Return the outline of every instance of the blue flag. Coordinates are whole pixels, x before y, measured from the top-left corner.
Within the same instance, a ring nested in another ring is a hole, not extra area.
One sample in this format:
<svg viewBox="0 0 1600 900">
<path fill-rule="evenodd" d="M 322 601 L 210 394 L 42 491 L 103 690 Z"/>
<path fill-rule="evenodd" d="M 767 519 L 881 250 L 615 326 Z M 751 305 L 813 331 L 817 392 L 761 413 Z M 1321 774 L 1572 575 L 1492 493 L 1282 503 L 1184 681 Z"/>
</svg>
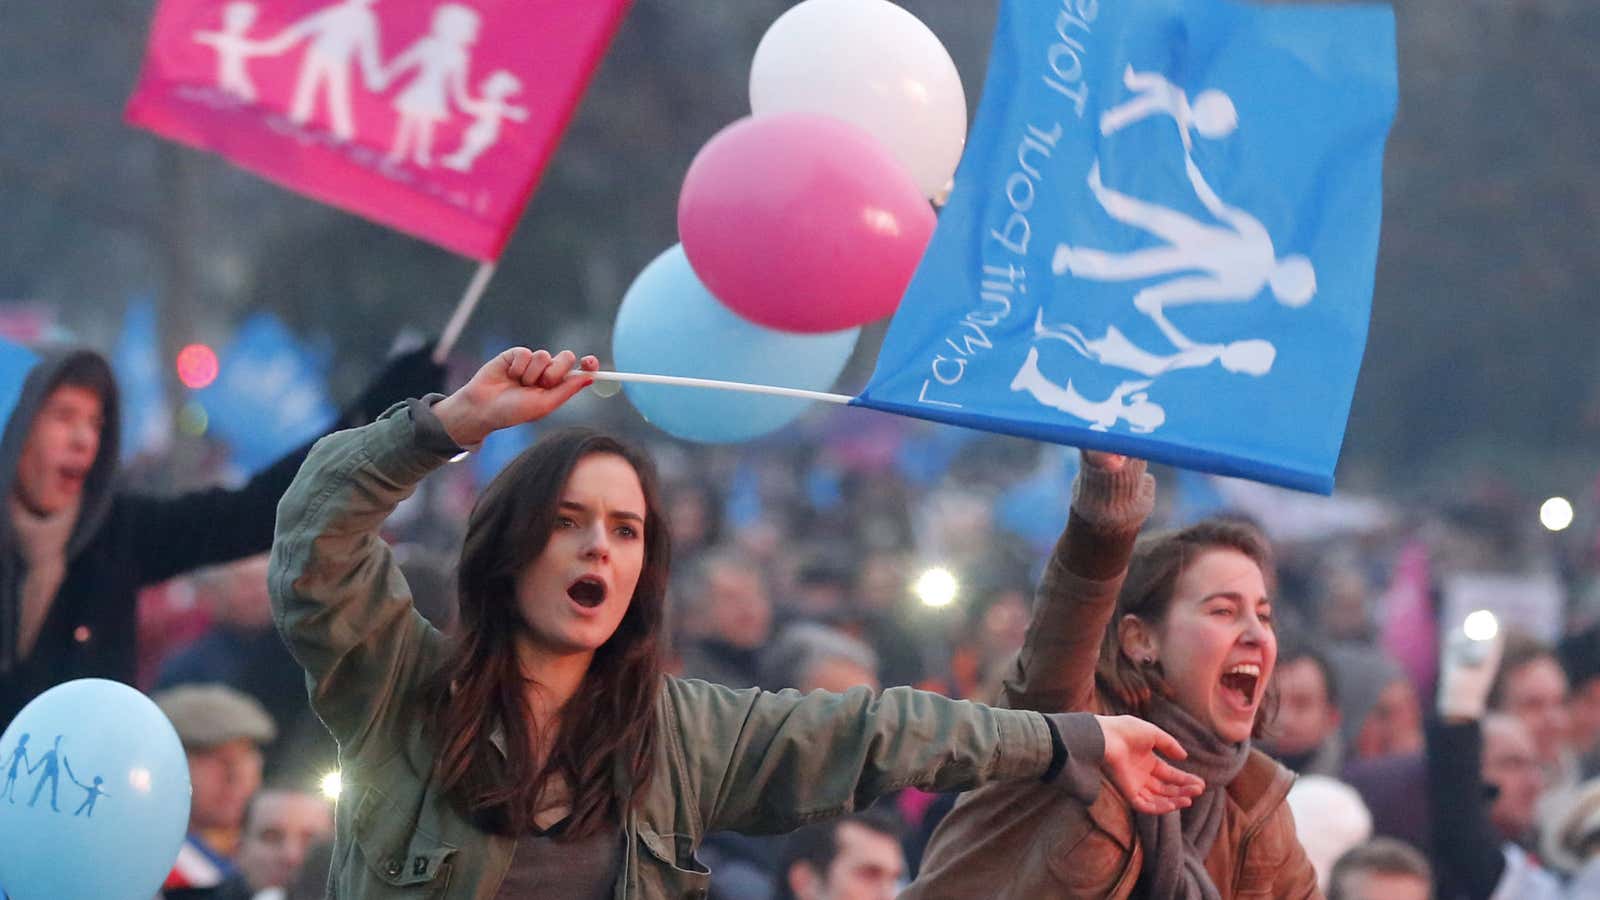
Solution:
<svg viewBox="0 0 1600 900">
<path fill-rule="evenodd" d="M 1366 338 L 1379 233 L 1382 154 L 1397 98 L 1393 12 L 1377 6 L 1259 6 L 1219 0 L 1004 0 L 984 95 L 949 203 L 889 331 L 873 376 L 855 404 L 965 426 L 1140 456 L 1172 465 L 1329 493 Z"/>
<path fill-rule="evenodd" d="M 162 379 L 162 363 L 155 305 L 152 298 L 144 296 L 130 302 L 125 312 L 123 328 L 113 353 L 112 364 L 119 384 L 121 396 L 121 453 L 124 462 L 144 453 L 161 453 L 171 444 L 172 418 L 166 402 Z"/>
<path fill-rule="evenodd" d="M 274 316 L 262 312 L 242 323 L 231 344 L 222 356 L 217 381 L 195 394 L 206 410 L 212 430 L 229 444 L 236 462 L 243 470 L 255 472 L 329 428 L 337 413 L 326 397 L 324 377 L 314 354 L 301 346 L 293 334 Z"/>
<path fill-rule="evenodd" d="M 491 433 L 483 441 L 479 449 L 470 456 L 475 486 L 480 490 L 485 489 L 501 471 L 536 441 L 536 432 L 533 425 L 525 424 L 509 428 L 501 429 Z"/>
<path fill-rule="evenodd" d="M 1038 464 L 1032 472 L 1006 489 L 996 500 L 995 521 L 1000 528 L 1026 540 L 1032 549 L 1040 553 L 1047 553 L 1056 542 L 1067 523 L 1071 506 L 1073 482 L 1079 470 L 1079 454 L 1065 448 L 1047 447 L 1041 452 Z"/>
<path fill-rule="evenodd" d="M 25 346 L 0 337 L 0 423 L 7 422 L 20 398 L 24 382 L 29 372 L 38 361 L 37 355 Z"/>
</svg>

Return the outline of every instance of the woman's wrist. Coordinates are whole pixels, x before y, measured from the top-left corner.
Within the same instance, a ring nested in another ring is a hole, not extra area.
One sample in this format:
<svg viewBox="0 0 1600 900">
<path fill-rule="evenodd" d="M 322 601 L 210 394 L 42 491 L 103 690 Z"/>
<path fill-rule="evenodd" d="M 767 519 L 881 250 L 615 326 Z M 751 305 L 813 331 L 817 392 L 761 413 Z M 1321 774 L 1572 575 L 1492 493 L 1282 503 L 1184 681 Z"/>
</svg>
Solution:
<svg viewBox="0 0 1600 900">
<path fill-rule="evenodd" d="M 460 390 L 434 403 L 431 409 L 451 439 L 459 446 L 465 449 L 474 449 L 486 438 L 489 432 L 473 413 L 469 404 L 460 397 Z"/>
<path fill-rule="evenodd" d="M 1137 530 L 1153 510 L 1155 495 L 1154 478 L 1148 474 L 1144 460 L 1129 458 L 1118 470 L 1112 471 L 1087 463 L 1082 466 L 1073 487 L 1072 509 L 1090 524 L 1113 531 Z"/>
</svg>

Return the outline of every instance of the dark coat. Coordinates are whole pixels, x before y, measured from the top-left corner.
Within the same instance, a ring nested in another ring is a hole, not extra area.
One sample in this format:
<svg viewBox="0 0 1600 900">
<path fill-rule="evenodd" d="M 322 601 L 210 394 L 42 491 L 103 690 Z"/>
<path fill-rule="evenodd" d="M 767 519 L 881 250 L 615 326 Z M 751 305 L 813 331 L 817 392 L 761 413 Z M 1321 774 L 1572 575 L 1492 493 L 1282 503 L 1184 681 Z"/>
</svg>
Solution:
<svg viewBox="0 0 1600 900">
<path fill-rule="evenodd" d="M 69 364 L 101 368 L 106 390 L 102 436 L 97 458 L 85 482 L 77 524 L 68 542 L 66 571 L 30 655 L 18 660 L 16 650 L 24 566 L 9 517 L 0 506 L 0 727 L 9 722 L 26 703 L 52 686 L 77 678 L 98 677 L 132 684 L 135 674 L 137 593 L 141 588 L 198 568 L 260 553 L 270 549 L 277 502 L 293 479 L 311 445 L 297 448 L 237 489 L 210 488 L 164 499 L 125 492 L 117 482 L 119 404 L 109 364 L 92 350 L 73 350 L 47 354 L 30 372 L 0 442 L 0 499 L 12 493 L 21 451 L 32 422 Z M 419 387 L 418 396 L 436 388 L 444 374 L 423 353 L 396 358 L 336 427 L 347 427 L 377 416 L 386 403 L 408 396 L 400 391 Z"/>
</svg>

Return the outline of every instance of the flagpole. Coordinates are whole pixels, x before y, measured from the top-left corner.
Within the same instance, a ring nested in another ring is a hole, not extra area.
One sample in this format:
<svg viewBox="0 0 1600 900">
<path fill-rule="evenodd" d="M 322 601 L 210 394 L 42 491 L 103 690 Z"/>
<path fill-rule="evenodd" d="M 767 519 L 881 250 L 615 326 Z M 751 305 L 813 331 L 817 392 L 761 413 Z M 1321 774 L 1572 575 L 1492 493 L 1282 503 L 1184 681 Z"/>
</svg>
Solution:
<svg viewBox="0 0 1600 900">
<path fill-rule="evenodd" d="M 710 389 L 767 395 L 845 405 L 850 404 L 855 398 L 848 395 L 756 384 L 676 376 L 608 371 L 584 372 L 575 371 L 568 377 L 591 377 L 598 381 L 642 383 Z"/>
<path fill-rule="evenodd" d="M 433 361 L 437 364 L 443 364 L 459 338 L 495 271 L 495 264 L 491 262 L 481 262 L 450 318 L 433 353 Z"/>
</svg>

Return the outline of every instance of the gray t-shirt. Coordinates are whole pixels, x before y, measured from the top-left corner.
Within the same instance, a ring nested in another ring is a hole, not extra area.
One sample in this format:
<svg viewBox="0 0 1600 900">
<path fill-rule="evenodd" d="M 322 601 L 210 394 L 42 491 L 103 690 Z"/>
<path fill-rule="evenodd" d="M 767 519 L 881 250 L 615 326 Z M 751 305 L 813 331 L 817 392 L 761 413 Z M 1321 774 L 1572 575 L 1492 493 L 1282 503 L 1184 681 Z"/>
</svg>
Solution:
<svg viewBox="0 0 1600 900">
<path fill-rule="evenodd" d="M 547 830 L 530 832 L 518 839 L 510 867 L 495 900 L 530 900 L 548 898 L 564 900 L 606 900 L 613 896 L 615 883 L 621 869 L 623 832 L 620 826 L 605 829 L 590 837 L 575 841 L 558 840 L 568 821 L 564 820 Z"/>
</svg>

